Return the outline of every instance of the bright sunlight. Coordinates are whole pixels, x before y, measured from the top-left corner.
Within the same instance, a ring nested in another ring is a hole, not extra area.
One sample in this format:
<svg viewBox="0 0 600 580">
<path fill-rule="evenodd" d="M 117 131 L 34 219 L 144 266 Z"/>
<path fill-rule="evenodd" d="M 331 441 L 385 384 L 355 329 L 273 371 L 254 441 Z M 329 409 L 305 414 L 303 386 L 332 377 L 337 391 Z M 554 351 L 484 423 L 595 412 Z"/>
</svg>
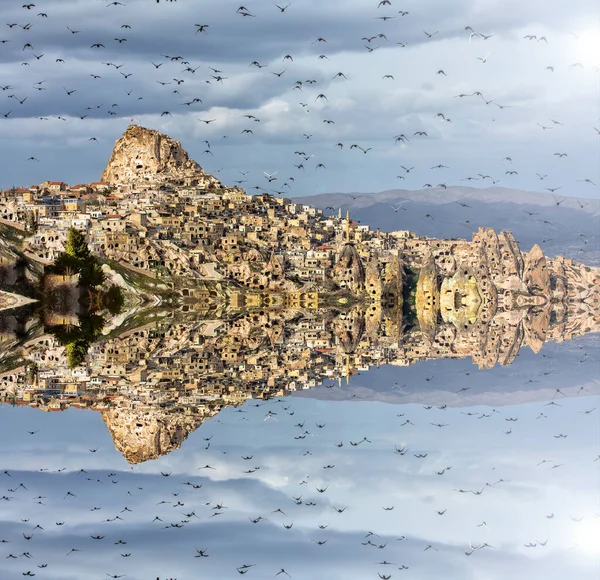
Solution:
<svg viewBox="0 0 600 580">
<path fill-rule="evenodd" d="M 576 58 L 585 66 L 600 66 L 600 29 L 590 29 L 581 32 L 576 40 Z"/>
</svg>

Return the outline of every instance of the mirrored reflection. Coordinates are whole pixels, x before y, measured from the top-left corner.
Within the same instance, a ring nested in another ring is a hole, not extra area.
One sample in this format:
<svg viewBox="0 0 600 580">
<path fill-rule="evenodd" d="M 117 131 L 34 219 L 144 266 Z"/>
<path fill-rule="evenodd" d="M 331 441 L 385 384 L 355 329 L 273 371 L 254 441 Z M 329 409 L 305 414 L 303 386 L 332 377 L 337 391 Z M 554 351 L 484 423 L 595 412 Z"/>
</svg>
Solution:
<svg viewBox="0 0 600 580">
<path fill-rule="evenodd" d="M 261 310 L 222 313 L 220 319 L 208 310 L 195 312 L 140 310 L 114 330 L 101 326 L 103 320 L 100 316 L 80 318 L 78 324 L 61 324 L 45 327 L 34 319 L 21 319 L 18 313 L 4 316 L 4 340 L 17 339 L 18 333 L 25 336 L 7 360 L 17 367 L 2 374 L 2 402 L 15 406 L 27 406 L 45 411 L 63 411 L 71 407 L 99 411 L 117 447 L 130 463 L 139 463 L 169 453 L 204 422 L 229 406 L 239 406 L 249 399 L 271 399 L 327 383 L 327 387 L 346 393 L 354 375 L 385 365 L 404 367 L 426 360 L 468 358 L 480 368 L 511 364 L 523 345 L 538 353 L 544 340 L 555 341 L 584 335 L 594 322 L 594 310 L 581 310 L 578 316 L 557 322 L 555 317 L 526 309 L 494 315 L 488 322 L 471 328 L 444 321 L 424 330 L 395 319 L 393 311 L 386 314 L 373 306 L 358 305 L 343 311 L 320 309 Z M 73 367 L 70 362 L 74 349 L 83 342 L 89 347 L 86 363 Z M 523 381 L 523 389 L 538 388 L 545 374 Z M 444 380 L 433 373 L 424 380 L 431 388 Z M 405 387 L 395 382 L 393 391 L 398 396 L 405 394 Z M 405 318 L 417 318 L 410 312 Z"/>
</svg>

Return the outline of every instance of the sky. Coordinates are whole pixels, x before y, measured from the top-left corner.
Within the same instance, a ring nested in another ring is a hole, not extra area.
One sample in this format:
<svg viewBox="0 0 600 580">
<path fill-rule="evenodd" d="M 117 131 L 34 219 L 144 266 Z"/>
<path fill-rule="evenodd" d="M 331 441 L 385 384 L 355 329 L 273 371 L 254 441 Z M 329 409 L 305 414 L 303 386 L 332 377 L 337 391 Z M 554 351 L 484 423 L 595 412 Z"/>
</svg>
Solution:
<svg viewBox="0 0 600 580">
<path fill-rule="evenodd" d="M 289 2 L 254 1 L 240 12 L 238 1 L 204 2 L 129 0 L 121 3 L 98 0 L 38 0 L 28 9 L 22 0 L 4 0 L 0 12 L 0 153 L 3 163 L 0 186 L 27 185 L 49 179 L 73 183 L 99 180 L 115 141 L 134 119 L 135 123 L 165 132 L 179 141 L 204 168 L 231 186 L 236 180 L 251 193 L 266 188 L 292 197 L 327 192 L 372 192 L 395 188 L 420 189 L 426 184 L 490 186 L 495 182 L 505 187 L 541 191 L 557 188 L 556 195 L 600 198 L 599 136 L 600 122 L 600 15 L 596 0 L 559 1 L 434 0 L 381 3 L 376 0 L 296 0 Z M 270 183 L 262 172 L 277 173 Z"/>
</svg>

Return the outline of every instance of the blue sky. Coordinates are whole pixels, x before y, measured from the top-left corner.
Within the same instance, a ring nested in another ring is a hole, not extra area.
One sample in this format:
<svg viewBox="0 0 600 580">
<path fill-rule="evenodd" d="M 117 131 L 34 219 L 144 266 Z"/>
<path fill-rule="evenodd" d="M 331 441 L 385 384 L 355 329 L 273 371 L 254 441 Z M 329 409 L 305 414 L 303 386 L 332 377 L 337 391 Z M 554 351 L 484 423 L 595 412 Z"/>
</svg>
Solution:
<svg viewBox="0 0 600 580">
<path fill-rule="evenodd" d="M 575 2 L 463 0 L 455 2 L 405 0 L 378 7 L 377 0 L 295 0 L 283 13 L 271 2 L 256 2 L 247 7 L 253 16 L 241 16 L 237 2 L 197 3 L 132 0 L 118 4 L 77 0 L 39 0 L 31 10 L 20 0 L 6 0 L 2 6 L 4 26 L 0 41 L 0 96 L 0 152 L 5 163 L 0 186 L 27 185 L 51 178 L 72 183 L 99 179 L 115 141 L 132 120 L 178 138 L 200 164 L 227 184 L 240 179 L 244 188 L 271 186 L 293 196 L 335 191 L 375 191 L 400 187 L 419 190 L 427 183 L 465 184 L 486 187 L 495 181 L 507 187 L 544 191 L 546 187 L 574 197 L 599 197 L 599 85 L 600 23 L 595 0 Z M 312 155 L 302 170 L 296 150 Z M 277 173 L 277 181 L 267 183 L 262 172 Z M 198 34 L 196 24 L 209 24 Z M 430 169 L 441 164 L 449 169 Z M 402 134 L 408 141 L 395 141 Z"/>
</svg>

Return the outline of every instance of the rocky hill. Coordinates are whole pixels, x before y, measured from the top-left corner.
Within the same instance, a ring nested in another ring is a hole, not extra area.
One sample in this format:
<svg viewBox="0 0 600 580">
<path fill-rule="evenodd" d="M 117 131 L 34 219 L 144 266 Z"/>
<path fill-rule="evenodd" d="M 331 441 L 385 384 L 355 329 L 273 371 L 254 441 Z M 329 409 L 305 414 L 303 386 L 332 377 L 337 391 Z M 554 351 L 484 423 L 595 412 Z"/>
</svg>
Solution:
<svg viewBox="0 0 600 580">
<path fill-rule="evenodd" d="M 189 409 L 178 412 L 171 412 L 157 408 L 147 409 L 112 408 L 102 412 L 102 416 L 113 439 L 116 449 L 122 453 L 129 463 L 135 464 L 154 459 L 169 453 L 178 448 L 188 435 L 199 427 L 204 418 L 197 413 L 192 413 Z"/>
<path fill-rule="evenodd" d="M 187 151 L 181 147 L 181 143 L 155 130 L 149 129 L 136 125 L 130 125 L 121 138 L 116 141 L 112 154 L 102 175 L 102 181 L 114 186 L 121 185 L 140 185 L 157 186 L 164 185 L 185 186 L 220 187 L 220 182 L 212 176 L 204 172 L 197 162 L 189 158 Z"/>
<path fill-rule="evenodd" d="M 109 213 L 91 211 L 83 221 L 57 197 L 34 200 L 44 216 L 22 253 L 43 265 L 58 257 L 67 224 L 85 221 L 88 246 L 97 258 L 119 269 L 124 280 L 142 291 L 165 291 L 164 308 L 181 308 L 171 321 L 158 319 L 155 307 L 123 323 L 123 333 L 113 324 L 110 332 L 89 345 L 88 357 L 76 369 L 69 368 L 67 346 L 54 334 L 26 338 L 13 350 L 0 381 L 0 401 L 58 411 L 73 406 L 100 410 L 117 447 L 131 463 L 138 463 L 175 450 L 193 429 L 227 405 L 241 405 L 247 398 L 273 398 L 332 379 L 349 378 L 360 371 L 387 364 L 406 368 L 424 360 L 468 358 L 481 369 L 512 365 L 524 345 L 536 353 L 549 341 L 560 342 L 600 331 L 600 269 L 579 262 L 597 254 L 597 213 L 575 199 L 577 209 L 558 198 L 545 205 L 521 205 L 499 212 L 506 204 L 447 198 L 432 209 L 413 199 L 387 197 L 388 193 L 358 201 L 350 216 L 345 198 L 330 198 L 324 210 L 277 195 L 249 195 L 240 188 L 225 188 L 189 157 L 178 142 L 159 132 L 132 125 L 117 142 L 103 178 L 113 186 Z M 574 248 L 571 257 L 552 257 L 536 242 L 535 233 L 545 245 L 551 237 Z M 11 344 L 21 338 L 23 324 L 10 311 L 0 329 Z M 520 241 L 533 249 L 523 253 L 514 234 L 476 225 L 497 222 L 505 214 L 507 229 L 518 224 Z M 3 275 L 17 279 L 16 261 Z M 6 205 L 7 220 L 16 213 Z M 472 233 L 471 240 L 463 239 L 462 233 Z"/>
</svg>

